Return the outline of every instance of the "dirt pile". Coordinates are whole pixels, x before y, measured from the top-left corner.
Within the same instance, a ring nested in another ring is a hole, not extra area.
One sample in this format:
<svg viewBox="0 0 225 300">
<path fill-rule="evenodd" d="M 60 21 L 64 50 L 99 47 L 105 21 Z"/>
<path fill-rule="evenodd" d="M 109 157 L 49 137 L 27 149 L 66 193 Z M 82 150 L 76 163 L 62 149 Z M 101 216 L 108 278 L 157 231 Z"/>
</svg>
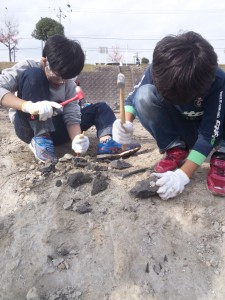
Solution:
<svg viewBox="0 0 225 300">
<path fill-rule="evenodd" d="M 1 108 L 0 113 L 0 188 L 0 246 L 1 256 L 0 263 L 1 273 L 0 300 L 48 299 L 114 300 L 180 299 L 185 300 L 202 299 L 206 300 L 216 299 L 220 300 L 225 298 L 224 280 L 225 274 L 224 264 L 225 260 L 225 215 L 224 204 L 225 199 L 211 195 L 206 188 L 205 181 L 209 166 L 207 162 L 196 173 L 183 194 L 170 201 L 163 201 L 156 195 L 142 200 L 131 196 L 130 191 L 138 181 L 146 180 L 153 169 L 154 164 L 160 157 L 155 143 L 137 120 L 135 124 L 135 139 L 142 144 L 141 150 L 135 155 L 123 161 L 129 164 L 129 168 L 119 169 L 112 166 L 110 161 L 97 161 L 95 157 L 97 143 L 94 130 L 89 130 L 87 134 L 92 142 L 86 158 L 89 166 L 75 166 L 69 145 L 56 149 L 60 159 L 54 170 L 43 172 L 43 165 L 37 163 L 27 146 L 17 139 L 6 115 L 6 111 Z M 69 184 L 69 179 L 76 171 L 91 175 L 92 180 L 75 187 Z M 97 179 L 106 181 L 103 189 L 93 194 L 93 184 Z M 141 172 L 131 173 L 141 168 Z M 144 171 L 148 166 L 150 170 Z"/>
</svg>

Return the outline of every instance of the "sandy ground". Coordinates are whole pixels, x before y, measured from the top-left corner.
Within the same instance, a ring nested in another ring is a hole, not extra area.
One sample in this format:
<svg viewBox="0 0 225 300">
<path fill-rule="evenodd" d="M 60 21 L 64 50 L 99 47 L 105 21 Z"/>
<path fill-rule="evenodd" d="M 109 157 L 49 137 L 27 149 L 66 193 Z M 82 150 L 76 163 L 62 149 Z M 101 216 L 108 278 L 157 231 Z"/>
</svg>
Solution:
<svg viewBox="0 0 225 300">
<path fill-rule="evenodd" d="M 100 173 L 107 177 L 108 185 L 107 189 L 95 195 L 91 195 L 92 183 L 87 183 L 73 189 L 68 183 L 68 179 L 71 174 L 81 171 L 95 178 L 99 172 L 82 168 L 75 167 L 72 158 L 59 162 L 55 171 L 45 174 L 41 172 L 43 165 L 37 162 L 27 146 L 16 137 L 4 109 L 0 109 L 0 209 L 0 271 L 0 300 L 44 299 L 53 300 L 57 299 L 106 300 L 162 300 L 167 299 L 197 300 L 225 299 L 225 209 L 225 199 L 211 195 L 207 190 L 205 182 L 209 166 L 207 162 L 196 173 L 183 193 L 173 200 L 163 201 L 156 195 L 147 199 L 134 199 L 128 191 L 139 181 L 147 178 L 148 172 L 142 172 L 122 179 L 122 174 L 146 167 L 151 171 L 155 163 L 160 157 L 155 143 L 137 120 L 135 124 L 135 139 L 142 144 L 141 150 L 135 155 L 126 159 L 131 165 L 131 169 L 119 170 L 111 169 L 109 161 L 96 161 L 96 144 L 95 131 L 91 130 L 87 132 L 92 144 L 86 157 L 91 163 L 106 168 Z M 70 151 L 68 145 L 57 149 L 58 156 L 65 158 L 64 154 Z M 81 214 L 76 209 L 79 205 L 89 207 L 89 212 Z"/>
</svg>

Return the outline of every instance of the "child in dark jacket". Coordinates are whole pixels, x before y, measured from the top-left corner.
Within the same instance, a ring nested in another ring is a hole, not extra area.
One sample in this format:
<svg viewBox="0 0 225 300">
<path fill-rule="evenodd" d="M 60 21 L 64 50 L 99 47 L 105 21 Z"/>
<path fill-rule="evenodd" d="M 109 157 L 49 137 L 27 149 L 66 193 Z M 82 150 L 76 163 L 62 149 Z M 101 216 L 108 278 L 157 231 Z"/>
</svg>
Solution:
<svg viewBox="0 0 225 300">
<path fill-rule="evenodd" d="M 191 176 L 205 160 L 214 148 L 210 163 L 210 169 L 207 179 L 207 186 L 209 191 L 217 195 L 225 196 L 225 77 L 225 73 L 218 66 L 216 53 L 210 43 L 197 33 L 190 31 L 175 36 L 171 35 L 165 37 L 157 43 L 153 53 L 153 60 L 140 81 L 125 101 L 126 121 L 122 128 L 119 120 L 114 121 L 113 134 L 116 141 L 123 143 L 125 138 L 127 143 L 133 132 L 132 122 L 137 115 L 142 124 L 155 139 L 160 152 L 165 155 L 155 166 L 155 174 L 158 178 L 156 183 L 159 187 L 158 192 L 161 198 L 165 200 L 176 196 L 184 190 L 185 185 L 189 183 Z"/>
</svg>

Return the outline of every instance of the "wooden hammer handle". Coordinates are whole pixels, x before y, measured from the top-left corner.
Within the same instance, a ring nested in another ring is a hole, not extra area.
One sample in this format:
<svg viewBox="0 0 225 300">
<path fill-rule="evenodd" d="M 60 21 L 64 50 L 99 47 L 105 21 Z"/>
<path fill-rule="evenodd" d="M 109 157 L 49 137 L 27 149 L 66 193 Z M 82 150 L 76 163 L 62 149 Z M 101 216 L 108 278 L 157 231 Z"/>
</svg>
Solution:
<svg viewBox="0 0 225 300">
<path fill-rule="evenodd" d="M 125 117 L 124 102 L 124 89 L 122 88 L 120 88 L 120 116 L 121 124 L 124 124 L 125 122 Z"/>
<path fill-rule="evenodd" d="M 124 101 L 124 89 L 122 88 L 120 88 L 120 116 L 121 126 L 122 124 L 122 127 L 125 122 L 125 116 Z M 122 150 L 125 151 L 126 149 L 126 145 L 124 144 L 122 144 Z"/>
</svg>

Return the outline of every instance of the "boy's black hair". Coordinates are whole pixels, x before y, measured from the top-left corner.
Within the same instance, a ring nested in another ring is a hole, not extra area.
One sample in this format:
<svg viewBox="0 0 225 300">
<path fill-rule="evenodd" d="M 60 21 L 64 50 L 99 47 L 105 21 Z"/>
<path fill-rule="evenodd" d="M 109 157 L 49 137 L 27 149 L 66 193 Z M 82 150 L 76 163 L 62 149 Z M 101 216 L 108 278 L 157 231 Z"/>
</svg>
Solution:
<svg viewBox="0 0 225 300">
<path fill-rule="evenodd" d="M 209 89 L 214 79 L 216 69 L 218 65 L 217 60 L 217 56 L 211 44 L 207 41 L 199 34 L 189 30 L 188 32 L 177 35 L 170 35 L 165 37 L 157 43 L 153 53 L 152 69 L 153 81 L 158 91 L 165 99 L 174 104 L 182 104 L 190 102 L 194 100 L 198 97 L 203 97 Z"/>
<path fill-rule="evenodd" d="M 66 38 L 65 36 L 56 34 L 48 38 L 43 49 L 42 56 L 47 58 L 51 69 L 53 71 L 59 75 L 64 79 L 70 79 L 78 75 L 82 70 L 84 66 L 85 55 L 79 43 L 79 42 Z"/>
</svg>

